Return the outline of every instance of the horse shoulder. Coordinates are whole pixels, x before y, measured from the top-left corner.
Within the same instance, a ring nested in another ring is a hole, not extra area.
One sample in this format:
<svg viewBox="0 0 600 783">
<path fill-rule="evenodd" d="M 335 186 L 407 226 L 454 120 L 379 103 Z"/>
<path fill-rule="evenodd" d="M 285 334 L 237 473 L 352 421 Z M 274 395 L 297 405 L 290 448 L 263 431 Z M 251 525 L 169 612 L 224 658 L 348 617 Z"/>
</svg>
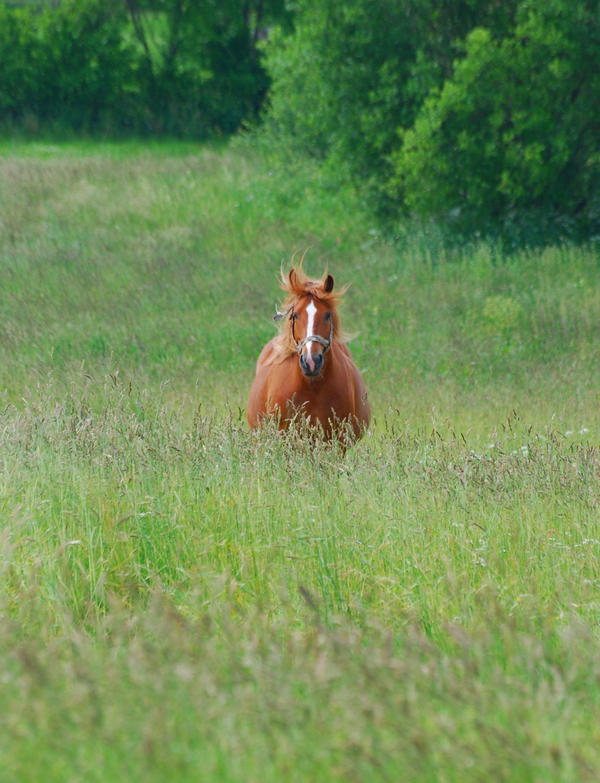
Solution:
<svg viewBox="0 0 600 783">
<path fill-rule="evenodd" d="M 273 355 L 275 348 L 275 342 L 277 338 L 275 337 L 264 346 L 258 358 L 256 365 L 255 376 L 252 383 L 249 395 L 247 409 L 247 419 L 251 427 L 256 427 L 260 422 L 261 415 L 264 411 L 266 399 L 266 393 L 268 378 L 268 361 Z"/>
<path fill-rule="evenodd" d="M 258 426 L 262 417 L 276 413 L 278 409 L 285 416 L 286 404 L 293 394 L 294 390 L 291 380 L 294 376 L 295 355 L 274 361 L 277 350 L 277 337 L 274 337 L 262 350 L 257 362 L 256 374 L 250 392 L 247 410 L 247 418 L 251 427 Z"/>
<path fill-rule="evenodd" d="M 337 346 L 341 354 L 342 354 L 348 358 L 352 361 L 351 355 L 348 347 L 346 343 L 342 342 L 337 342 Z"/>
<path fill-rule="evenodd" d="M 265 403 L 269 409 L 274 409 L 278 408 L 284 414 L 288 404 L 298 392 L 300 385 L 298 379 L 299 371 L 297 357 L 294 355 L 282 359 L 269 367 L 268 380 L 266 386 Z"/>
<path fill-rule="evenodd" d="M 364 424 L 368 424 L 370 420 L 370 408 L 367 395 L 366 386 L 359 370 L 355 363 L 347 346 L 344 342 L 338 344 L 341 362 L 344 368 L 346 376 L 346 381 L 351 392 L 353 400 L 353 412 Z"/>
<path fill-rule="evenodd" d="M 256 368 L 257 374 L 261 368 L 272 358 L 276 350 L 277 342 L 279 340 L 279 336 L 276 336 L 269 341 L 263 348 L 258 358 Z"/>
</svg>

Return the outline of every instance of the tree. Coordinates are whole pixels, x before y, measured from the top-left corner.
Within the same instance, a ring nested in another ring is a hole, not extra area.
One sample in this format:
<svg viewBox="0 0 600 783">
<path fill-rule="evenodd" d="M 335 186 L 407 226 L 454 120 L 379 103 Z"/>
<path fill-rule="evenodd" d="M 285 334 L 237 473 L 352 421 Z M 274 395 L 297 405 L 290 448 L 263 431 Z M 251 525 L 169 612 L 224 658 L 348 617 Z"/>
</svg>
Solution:
<svg viewBox="0 0 600 783">
<path fill-rule="evenodd" d="M 398 128 L 411 127 L 418 110 L 429 91 L 449 77 L 465 36 L 475 24 L 485 22 L 502 32 L 511 27 L 516 0 L 501 1 L 461 0 L 441 3 L 433 0 L 300 0 L 296 4 L 294 27 L 291 32 L 280 30 L 271 35 L 266 47 L 266 66 L 272 80 L 268 117 L 279 133 L 303 151 L 331 162 L 331 168 L 374 186 L 382 203 L 391 176 L 390 155 L 398 146 Z"/>
<path fill-rule="evenodd" d="M 67 0 L 35 3 L 26 8 L 10 8 L 0 0 L 0 122 L 18 124 L 28 115 L 41 125 L 83 131 L 171 133 L 175 135 L 200 137 L 235 132 L 244 121 L 257 115 L 269 83 L 261 61 L 258 42 L 268 25 L 288 19 L 283 0 Z"/>
<path fill-rule="evenodd" d="M 225 133 L 235 131 L 243 120 L 255 115 L 261 106 L 268 84 L 268 78 L 261 64 L 257 45 L 264 27 L 275 20 L 282 21 L 286 18 L 284 0 L 206 0 L 200 3 L 189 0 L 124 0 L 140 54 L 140 75 L 148 92 L 152 121 L 161 130 L 180 130 L 187 125 L 206 130 L 216 128 Z"/>
<path fill-rule="evenodd" d="M 442 219 L 465 229 L 481 229 L 527 217 L 568 227 L 575 223 L 590 230 L 599 223 L 600 99 L 600 0 L 460 0 L 451 3 L 428 0 L 298 0 L 293 32 L 277 31 L 268 42 L 266 64 L 272 79 L 267 119 L 287 143 L 326 162 L 338 176 L 351 177 L 372 196 L 374 206 L 393 218 L 409 212 L 420 217 Z"/>
<path fill-rule="evenodd" d="M 495 38 L 489 30 L 478 28 L 468 36 L 465 56 L 455 64 L 453 76 L 440 89 L 432 90 L 419 112 L 413 128 L 401 131 L 401 147 L 394 157 L 395 173 L 393 188 L 409 209 L 424 217 L 451 217 L 464 228 L 516 219 L 525 213 L 572 219 L 591 225 L 600 219 L 600 21 L 598 2 L 571 3 L 567 0 L 522 3 L 514 30 L 505 38 Z"/>
</svg>

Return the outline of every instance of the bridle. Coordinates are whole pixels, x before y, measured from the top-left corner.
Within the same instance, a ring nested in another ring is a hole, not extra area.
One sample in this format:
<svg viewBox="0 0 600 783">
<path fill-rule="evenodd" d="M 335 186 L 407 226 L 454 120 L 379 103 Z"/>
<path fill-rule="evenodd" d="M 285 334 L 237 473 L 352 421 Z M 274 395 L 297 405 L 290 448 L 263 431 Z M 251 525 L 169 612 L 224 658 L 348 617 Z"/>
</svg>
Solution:
<svg viewBox="0 0 600 783">
<path fill-rule="evenodd" d="M 308 335 L 300 341 L 296 339 L 294 331 L 295 316 L 294 305 L 292 303 L 285 312 L 277 312 L 273 320 L 279 322 L 288 316 L 291 323 L 291 334 L 298 354 L 300 355 L 304 346 L 309 342 L 315 341 L 324 346 L 323 355 L 327 353 L 331 346 L 333 338 L 333 318 L 331 318 L 330 325 L 330 331 L 328 339 L 315 334 Z"/>
</svg>

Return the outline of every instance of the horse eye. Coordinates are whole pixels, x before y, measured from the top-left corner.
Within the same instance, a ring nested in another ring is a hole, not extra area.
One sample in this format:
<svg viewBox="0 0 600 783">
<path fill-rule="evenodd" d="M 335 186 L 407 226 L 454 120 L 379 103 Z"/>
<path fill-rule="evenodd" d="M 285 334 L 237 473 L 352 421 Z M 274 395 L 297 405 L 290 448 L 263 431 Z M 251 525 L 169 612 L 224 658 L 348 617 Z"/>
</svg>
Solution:
<svg viewBox="0 0 600 783">
<path fill-rule="evenodd" d="M 293 312 L 290 317 L 290 320 L 295 321 L 298 317 L 297 313 Z"/>
<path fill-rule="evenodd" d="M 331 313 L 330 312 L 326 312 L 324 318 L 324 319 L 327 323 L 329 321 L 331 317 Z"/>
</svg>

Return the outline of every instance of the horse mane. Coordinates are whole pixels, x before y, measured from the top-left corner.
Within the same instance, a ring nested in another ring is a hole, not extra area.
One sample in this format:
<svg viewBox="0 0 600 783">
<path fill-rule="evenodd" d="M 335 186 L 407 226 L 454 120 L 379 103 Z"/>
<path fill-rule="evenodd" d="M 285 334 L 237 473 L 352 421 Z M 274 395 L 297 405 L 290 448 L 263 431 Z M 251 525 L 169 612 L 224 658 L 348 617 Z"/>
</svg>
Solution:
<svg viewBox="0 0 600 783">
<path fill-rule="evenodd" d="M 316 280 L 306 276 L 301 263 L 293 267 L 287 275 L 281 268 L 280 277 L 280 286 L 287 294 L 279 310 L 284 313 L 299 299 L 310 296 L 322 303 L 331 311 L 333 322 L 333 344 L 346 342 L 350 339 L 349 335 L 342 331 L 340 317 L 337 309 L 343 297 L 349 286 L 345 285 L 338 291 L 326 290 L 326 284 L 329 276 L 326 271 L 321 279 Z M 280 334 L 274 345 L 274 350 L 268 362 L 278 363 L 296 353 L 296 347 L 293 341 L 289 319 L 286 317 L 280 321 Z"/>
</svg>

